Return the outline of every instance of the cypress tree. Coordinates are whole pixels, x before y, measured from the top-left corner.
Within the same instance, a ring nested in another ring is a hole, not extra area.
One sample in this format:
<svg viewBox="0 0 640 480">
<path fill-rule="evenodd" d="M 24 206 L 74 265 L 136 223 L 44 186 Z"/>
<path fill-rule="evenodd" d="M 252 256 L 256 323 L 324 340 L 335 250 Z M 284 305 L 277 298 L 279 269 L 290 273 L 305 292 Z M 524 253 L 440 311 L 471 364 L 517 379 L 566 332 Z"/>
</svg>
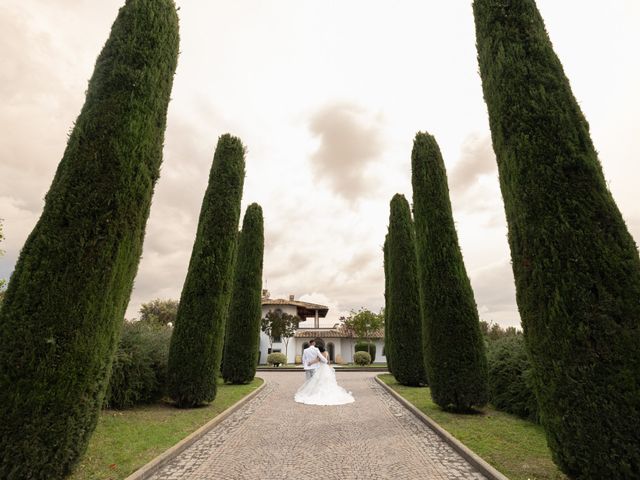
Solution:
<svg viewBox="0 0 640 480">
<path fill-rule="evenodd" d="M 480 329 L 478 312 L 459 246 L 451 209 L 445 166 L 438 146 L 433 136 L 419 132 L 415 137 L 412 155 L 412 178 L 418 266 L 423 306 L 423 323 L 426 366 L 432 397 L 435 403 L 443 408 L 463 411 L 484 405 L 487 401 L 487 367 L 484 343 Z"/>
<path fill-rule="evenodd" d="M 389 353 L 393 361 L 393 373 L 398 382 L 405 385 L 416 386 L 426 383 L 426 378 L 422 345 L 422 320 L 418 282 L 415 240 L 415 233 L 409 204 L 403 195 L 397 194 L 391 199 L 388 235 L 388 258 L 389 284 L 388 301 L 391 307 L 389 318 L 388 334 L 391 339 Z"/>
<path fill-rule="evenodd" d="M 90 79 L 85 100 L 46 198 L 43 213 L 24 245 L 7 290 L 0 317 L 0 477 L 12 479 L 57 479 L 66 476 L 84 451 L 97 422 L 139 260 L 155 182 L 159 176 L 167 111 L 178 54 L 178 20 L 173 0 L 128 0 L 119 12 Z"/>
<path fill-rule="evenodd" d="M 213 401 L 217 393 L 216 380 L 221 361 L 226 322 L 231 292 L 237 233 L 245 170 L 245 150 L 239 138 L 226 134 L 220 137 L 216 148 L 210 173 L 208 186 L 203 200 L 196 237 L 186 279 L 183 287 L 170 347 L 168 366 L 168 392 L 179 408 L 193 407 Z"/>
<path fill-rule="evenodd" d="M 390 351 L 391 351 L 392 338 L 389 332 L 390 328 L 390 322 L 391 318 L 390 314 L 389 289 L 389 279 L 390 275 L 388 259 L 388 240 L 389 236 L 387 232 L 383 247 L 383 263 L 385 282 L 385 287 L 384 296 L 385 300 L 384 319 L 384 333 L 385 337 L 384 344 L 384 354 L 386 358 L 388 371 L 393 375 L 393 369 Z"/>
<path fill-rule="evenodd" d="M 248 207 L 244 217 L 242 230 L 240 237 L 235 270 L 232 296 L 227 323 L 222 375 L 225 382 L 237 384 L 249 383 L 255 376 L 258 358 L 262 312 L 261 298 L 264 240 L 264 234 L 262 208 L 258 204 L 254 203 Z"/>
<path fill-rule="evenodd" d="M 640 478 L 640 301 L 640 263 L 637 248 L 608 189 L 586 122 L 550 41 L 534 0 L 511 1 L 475 0 L 474 7 L 479 64 L 506 213 L 517 299 L 528 349 L 534 369 L 534 386 L 542 420 L 556 464 L 574 478 Z"/>
</svg>

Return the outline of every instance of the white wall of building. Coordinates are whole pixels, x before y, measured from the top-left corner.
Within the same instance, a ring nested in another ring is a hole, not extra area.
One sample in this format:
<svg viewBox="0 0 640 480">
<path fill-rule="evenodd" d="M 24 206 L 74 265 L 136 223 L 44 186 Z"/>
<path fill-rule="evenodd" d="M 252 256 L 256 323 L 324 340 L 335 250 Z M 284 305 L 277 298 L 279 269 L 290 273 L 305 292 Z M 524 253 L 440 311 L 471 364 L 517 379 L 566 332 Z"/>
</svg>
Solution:
<svg viewBox="0 0 640 480">
<path fill-rule="evenodd" d="M 324 339 L 326 347 L 331 342 L 334 346 L 334 359 L 340 356 L 345 363 L 352 363 L 355 344 L 357 340 L 346 338 L 327 338 L 319 337 Z M 289 339 L 287 348 L 284 341 L 273 343 L 272 351 L 280 351 L 283 353 L 287 352 L 288 363 L 294 364 L 296 355 L 301 355 L 303 345 L 308 342 L 311 338 L 296 338 L 294 337 Z M 279 309 L 284 313 L 292 315 L 297 315 L 297 307 L 290 305 L 262 305 L 262 318 L 264 318 L 269 311 Z M 260 364 L 265 364 L 270 346 L 269 338 L 264 332 L 260 332 Z M 376 354 L 375 363 L 386 363 L 386 358 L 383 354 L 384 340 L 375 340 Z M 314 325 L 314 318 L 310 317 L 305 321 L 299 324 L 300 329 L 312 329 Z"/>
</svg>

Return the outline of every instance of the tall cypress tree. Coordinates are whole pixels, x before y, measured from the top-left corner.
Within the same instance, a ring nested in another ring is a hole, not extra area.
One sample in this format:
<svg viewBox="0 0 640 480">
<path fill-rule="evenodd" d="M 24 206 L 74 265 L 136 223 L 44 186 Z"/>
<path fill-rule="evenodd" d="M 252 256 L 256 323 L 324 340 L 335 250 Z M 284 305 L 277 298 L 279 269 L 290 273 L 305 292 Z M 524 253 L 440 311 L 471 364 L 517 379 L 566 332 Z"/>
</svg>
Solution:
<svg viewBox="0 0 640 480">
<path fill-rule="evenodd" d="M 553 49 L 534 0 L 511 1 L 475 0 L 474 6 L 479 64 L 505 206 L 516 291 L 526 342 L 534 368 L 535 388 L 542 420 L 556 464 L 574 478 L 640 478 L 640 301 L 640 263 L 637 248 L 606 185 L 602 169 L 590 137 L 588 125 L 575 99 L 561 64 Z"/>
<path fill-rule="evenodd" d="M 43 213 L 21 251 L 0 312 L 0 478 L 58 479 L 66 476 L 83 452 L 95 427 L 110 373 L 112 361 L 139 261 L 154 185 L 159 175 L 167 111 L 178 54 L 178 22 L 174 2 L 170 0 L 128 0 L 120 10 L 89 82 L 85 103 L 76 121 L 46 199 Z"/>
<path fill-rule="evenodd" d="M 391 345 L 392 343 L 392 337 L 389 333 L 390 327 L 390 322 L 391 318 L 390 313 L 391 306 L 389 300 L 389 286 L 390 276 L 388 256 L 388 240 L 389 236 L 387 232 L 383 247 L 383 263 L 385 282 L 385 287 L 384 296 L 385 300 L 384 317 L 384 333 L 385 337 L 384 342 L 384 354 L 386 358 L 388 371 L 393 375 L 393 371 L 392 360 L 390 352 L 392 349 Z"/>
<path fill-rule="evenodd" d="M 210 173 L 208 186 L 204 196 L 197 231 L 187 275 L 184 283 L 171 342 L 168 363 L 168 387 L 170 395 L 181 408 L 198 406 L 212 401 L 217 393 L 216 376 L 219 371 L 225 332 L 225 325 L 231 293 L 237 234 L 245 170 L 245 150 L 239 138 L 226 134 L 220 137 L 216 148 Z"/>
<path fill-rule="evenodd" d="M 388 238 L 388 258 L 389 284 L 388 301 L 390 308 L 389 314 L 388 336 L 391 340 L 388 350 L 393 364 L 393 373 L 398 382 L 405 385 L 416 386 L 426 383 L 426 378 L 422 344 L 422 320 L 418 282 L 415 240 L 415 233 L 409 204 L 403 195 L 397 194 L 391 199 Z"/>
<path fill-rule="evenodd" d="M 472 289 L 463 261 L 453 220 L 445 167 L 439 148 L 433 136 L 419 132 L 415 137 L 412 155 L 412 173 L 414 216 L 419 267 L 418 267 L 422 296 L 427 374 L 433 400 L 441 407 L 459 410 L 467 410 L 474 406 L 483 406 L 487 401 L 487 368 L 484 344 L 479 325 L 479 319 Z"/>
<path fill-rule="evenodd" d="M 262 208 L 257 203 L 253 203 L 247 208 L 240 237 L 234 277 L 232 296 L 227 323 L 222 374 L 225 382 L 237 384 L 249 383 L 254 377 L 257 365 L 260 340 L 260 329 L 262 314 L 261 296 L 264 242 L 264 232 Z"/>
</svg>

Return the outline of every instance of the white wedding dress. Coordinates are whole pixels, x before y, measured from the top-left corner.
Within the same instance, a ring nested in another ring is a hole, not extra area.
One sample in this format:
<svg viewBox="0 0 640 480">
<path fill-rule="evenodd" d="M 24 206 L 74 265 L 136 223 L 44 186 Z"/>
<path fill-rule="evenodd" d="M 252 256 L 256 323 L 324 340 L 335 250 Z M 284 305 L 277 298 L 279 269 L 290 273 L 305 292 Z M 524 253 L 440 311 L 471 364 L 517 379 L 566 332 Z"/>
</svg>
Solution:
<svg viewBox="0 0 640 480">
<path fill-rule="evenodd" d="M 295 401 L 299 403 L 314 405 L 339 405 L 351 403 L 355 401 L 353 396 L 343 388 L 337 384 L 335 370 L 327 364 L 321 364 L 315 371 L 314 375 L 306 381 L 299 389 L 294 397 Z"/>
</svg>

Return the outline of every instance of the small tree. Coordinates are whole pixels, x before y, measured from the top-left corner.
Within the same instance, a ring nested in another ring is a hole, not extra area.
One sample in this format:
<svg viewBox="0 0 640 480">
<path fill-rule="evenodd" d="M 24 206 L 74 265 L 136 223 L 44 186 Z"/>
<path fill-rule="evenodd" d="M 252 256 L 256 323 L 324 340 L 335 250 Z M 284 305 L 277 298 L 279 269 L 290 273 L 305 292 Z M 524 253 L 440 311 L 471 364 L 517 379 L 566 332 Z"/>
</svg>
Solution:
<svg viewBox="0 0 640 480">
<path fill-rule="evenodd" d="M 285 313 L 278 309 L 274 311 L 270 310 L 262 320 L 261 325 L 262 331 L 266 333 L 269 337 L 271 349 L 273 345 L 274 338 L 281 338 L 282 342 L 285 346 L 285 354 L 287 354 L 290 338 L 295 334 L 301 320 L 300 317 Z"/>
<path fill-rule="evenodd" d="M 373 334 L 384 328 L 384 313 L 382 312 L 377 314 L 363 307 L 361 307 L 357 312 L 352 310 L 350 315 L 343 320 L 343 324 L 344 328 L 353 332 L 358 339 L 366 341 L 369 343 Z M 370 349 L 368 349 L 368 353 L 370 353 Z"/>
<path fill-rule="evenodd" d="M 171 299 L 156 299 L 149 302 L 142 304 L 140 310 L 140 321 L 151 324 L 166 326 L 170 324 L 174 326 L 178 307 L 178 301 Z"/>
</svg>

